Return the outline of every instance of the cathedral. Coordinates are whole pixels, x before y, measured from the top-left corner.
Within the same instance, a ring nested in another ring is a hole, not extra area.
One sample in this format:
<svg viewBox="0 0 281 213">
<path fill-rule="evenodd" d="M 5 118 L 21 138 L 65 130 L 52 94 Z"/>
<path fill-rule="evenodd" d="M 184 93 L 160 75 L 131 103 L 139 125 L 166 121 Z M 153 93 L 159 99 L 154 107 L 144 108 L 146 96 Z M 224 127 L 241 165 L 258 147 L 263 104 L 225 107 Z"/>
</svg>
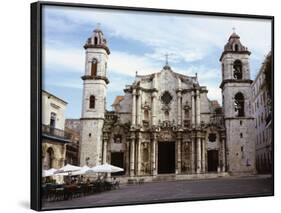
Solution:
<svg viewBox="0 0 281 213">
<path fill-rule="evenodd" d="M 175 72 L 167 61 L 164 67 L 148 75 L 137 75 L 131 85 L 125 85 L 123 95 L 117 96 L 112 106 L 114 111 L 106 111 L 106 99 L 107 85 L 111 83 L 107 76 L 107 63 L 110 58 L 110 50 L 103 33 L 100 29 L 96 29 L 84 46 L 86 58 L 84 75 L 82 76 L 83 84 L 82 111 L 80 122 L 81 126 L 80 164 L 91 166 L 106 163 L 122 167 L 125 171 L 116 175 L 126 178 L 143 178 L 152 179 L 170 175 L 177 178 L 202 177 L 212 174 L 220 175 L 243 174 L 255 174 L 255 146 L 253 128 L 253 119 L 250 98 L 251 84 L 249 62 L 250 51 L 241 43 L 239 35 L 233 32 L 225 46 L 219 60 L 221 64 L 221 75 L 222 106 L 216 101 L 208 99 L 208 88 L 198 82 L 197 76 L 188 76 Z"/>
</svg>

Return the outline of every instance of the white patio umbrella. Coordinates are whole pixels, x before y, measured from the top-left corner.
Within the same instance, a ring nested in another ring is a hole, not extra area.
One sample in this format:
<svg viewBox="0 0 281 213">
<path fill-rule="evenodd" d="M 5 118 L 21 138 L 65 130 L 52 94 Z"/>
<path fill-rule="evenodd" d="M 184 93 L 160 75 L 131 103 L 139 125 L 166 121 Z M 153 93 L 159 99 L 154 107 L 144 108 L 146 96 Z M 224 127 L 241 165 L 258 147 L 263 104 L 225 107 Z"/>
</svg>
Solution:
<svg viewBox="0 0 281 213">
<path fill-rule="evenodd" d="M 86 164 L 85 166 L 81 167 L 82 168 L 78 171 L 73 172 L 72 175 L 82 175 L 86 174 L 86 172 L 90 170 L 90 166 L 89 168 Z"/>
<path fill-rule="evenodd" d="M 125 169 L 118 167 L 105 163 L 106 164 L 98 165 L 92 168 L 87 172 L 86 173 L 86 174 L 91 172 L 102 173 L 112 173 L 124 171 L 124 170 Z"/>
<path fill-rule="evenodd" d="M 42 177 L 54 176 L 52 175 L 54 175 L 54 171 L 55 172 L 58 170 L 54 168 L 50 168 L 52 169 L 44 170 L 42 172 Z"/>
<path fill-rule="evenodd" d="M 54 174 L 67 173 L 68 173 L 69 176 L 72 172 L 73 172 L 81 170 L 81 167 L 72 165 L 70 164 L 68 164 L 63 167 L 59 169 L 55 172 L 54 173 Z"/>
<path fill-rule="evenodd" d="M 59 173 L 53 174 L 53 176 L 67 176 L 71 175 L 71 172 L 63 172 Z"/>
</svg>

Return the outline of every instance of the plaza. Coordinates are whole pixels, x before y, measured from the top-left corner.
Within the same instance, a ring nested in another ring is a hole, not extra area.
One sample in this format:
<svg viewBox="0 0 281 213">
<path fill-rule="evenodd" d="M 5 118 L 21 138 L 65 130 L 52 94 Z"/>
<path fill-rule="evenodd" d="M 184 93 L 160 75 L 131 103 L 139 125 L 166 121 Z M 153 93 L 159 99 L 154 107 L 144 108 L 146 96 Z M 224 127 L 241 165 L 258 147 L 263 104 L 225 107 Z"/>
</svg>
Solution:
<svg viewBox="0 0 281 213">
<path fill-rule="evenodd" d="M 270 175 L 258 175 L 256 176 L 234 177 L 225 177 L 210 179 L 206 179 L 174 181 L 146 182 L 142 184 L 121 184 L 119 189 L 112 190 L 78 198 L 74 198 L 70 200 L 51 202 L 44 202 L 42 207 L 45 209 L 56 209 L 68 207 L 68 208 L 88 206 L 109 206 L 129 204 L 158 203 L 163 202 L 196 200 L 201 199 L 214 199 L 240 197 L 263 196 L 273 195 L 273 182 Z"/>
</svg>

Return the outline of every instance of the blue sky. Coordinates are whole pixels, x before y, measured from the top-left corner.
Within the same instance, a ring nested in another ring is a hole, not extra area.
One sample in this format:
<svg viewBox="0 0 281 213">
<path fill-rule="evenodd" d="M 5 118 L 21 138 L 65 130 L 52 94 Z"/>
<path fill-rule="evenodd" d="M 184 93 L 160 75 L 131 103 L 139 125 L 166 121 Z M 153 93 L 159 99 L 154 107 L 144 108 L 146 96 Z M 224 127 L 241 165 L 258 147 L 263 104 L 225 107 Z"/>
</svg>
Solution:
<svg viewBox="0 0 281 213">
<path fill-rule="evenodd" d="M 111 105 L 116 95 L 122 95 L 125 85 L 133 83 L 136 70 L 140 74 L 147 74 L 161 71 L 165 61 L 164 54 L 169 53 L 169 64 L 175 72 L 193 76 L 197 72 L 200 85 L 207 86 L 209 99 L 221 101 L 221 92 L 219 88 L 221 80 L 221 72 L 219 58 L 224 46 L 232 32 L 234 26 L 236 33 L 240 35 L 242 44 L 248 47 L 251 52 L 251 78 L 254 79 L 265 56 L 271 48 L 271 28 L 270 21 L 240 18 L 228 18 L 187 15 L 181 15 L 122 11 L 112 10 L 77 8 L 49 6 L 44 6 L 43 11 L 43 88 L 68 102 L 66 118 L 80 118 L 81 113 L 82 83 L 81 77 L 84 73 L 85 55 L 83 47 L 87 38 L 91 35 L 98 22 L 107 40 L 111 51 L 108 64 L 108 77 L 110 81 L 107 94 L 107 109 L 111 111 Z"/>
</svg>

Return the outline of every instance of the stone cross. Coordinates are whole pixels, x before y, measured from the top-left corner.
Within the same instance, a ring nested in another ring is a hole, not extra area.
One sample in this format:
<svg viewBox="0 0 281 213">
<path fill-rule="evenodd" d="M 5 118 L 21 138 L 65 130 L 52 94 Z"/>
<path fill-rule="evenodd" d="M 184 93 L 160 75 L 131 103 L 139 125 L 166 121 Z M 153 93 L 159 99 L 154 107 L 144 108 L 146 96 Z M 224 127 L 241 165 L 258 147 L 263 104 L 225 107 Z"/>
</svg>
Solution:
<svg viewBox="0 0 281 213">
<path fill-rule="evenodd" d="M 101 25 L 102 24 L 98 22 L 97 25 L 96 29 L 99 30 L 100 30 Z"/>
<path fill-rule="evenodd" d="M 164 55 L 166 60 L 166 65 L 168 65 L 168 60 L 169 54 L 167 53 Z"/>
</svg>

